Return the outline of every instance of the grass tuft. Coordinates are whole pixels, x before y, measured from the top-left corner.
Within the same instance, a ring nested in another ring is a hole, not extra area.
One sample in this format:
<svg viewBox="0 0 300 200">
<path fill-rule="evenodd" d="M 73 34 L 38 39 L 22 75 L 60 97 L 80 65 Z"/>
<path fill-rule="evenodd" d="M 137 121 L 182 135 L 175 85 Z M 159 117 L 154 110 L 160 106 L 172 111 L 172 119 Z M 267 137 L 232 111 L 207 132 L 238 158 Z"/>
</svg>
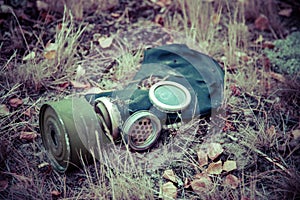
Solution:
<svg viewBox="0 0 300 200">
<path fill-rule="evenodd" d="M 81 26 L 77 27 L 71 14 L 66 9 L 61 24 L 58 24 L 56 28 L 56 33 L 53 39 L 46 44 L 43 44 L 43 49 L 33 49 L 28 52 L 28 55 L 23 57 L 23 63 L 17 67 L 6 67 L 6 69 L 1 71 L 1 77 L 12 83 L 17 83 L 24 84 L 27 88 L 34 89 L 37 91 L 43 87 L 48 89 L 69 81 L 73 79 L 76 71 L 78 58 L 76 54 L 76 49 L 79 44 L 79 40 L 85 29 L 85 28 Z M 13 60 L 9 60 L 9 62 L 13 62 Z M 40 43 L 43 40 L 39 39 Z"/>
</svg>

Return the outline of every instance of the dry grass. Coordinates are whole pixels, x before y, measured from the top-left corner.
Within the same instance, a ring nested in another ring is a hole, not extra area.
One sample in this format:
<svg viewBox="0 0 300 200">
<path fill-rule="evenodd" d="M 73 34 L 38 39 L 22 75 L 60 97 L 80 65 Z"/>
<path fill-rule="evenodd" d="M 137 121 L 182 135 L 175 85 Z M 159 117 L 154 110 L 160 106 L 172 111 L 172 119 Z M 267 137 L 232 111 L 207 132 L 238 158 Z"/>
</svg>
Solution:
<svg viewBox="0 0 300 200">
<path fill-rule="evenodd" d="M 76 49 L 79 44 L 79 39 L 84 31 L 85 27 L 75 24 L 72 16 L 66 10 L 61 23 L 56 26 L 56 33 L 53 40 L 48 42 L 47 44 L 43 44 L 42 37 L 44 33 L 40 33 L 40 36 L 36 36 L 38 41 L 39 46 L 38 46 L 32 50 L 27 49 L 27 56 L 24 56 L 22 64 L 16 67 L 13 58 L 8 60 L 5 66 L 1 71 L 0 76 L 12 84 L 19 83 L 24 85 L 28 88 L 38 91 L 42 88 L 53 88 L 58 85 L 74 79 L 76 73 L 78 57 L 77 55 Z M 41 45 L 42 49 L 38 49 Z"/>
</svg>

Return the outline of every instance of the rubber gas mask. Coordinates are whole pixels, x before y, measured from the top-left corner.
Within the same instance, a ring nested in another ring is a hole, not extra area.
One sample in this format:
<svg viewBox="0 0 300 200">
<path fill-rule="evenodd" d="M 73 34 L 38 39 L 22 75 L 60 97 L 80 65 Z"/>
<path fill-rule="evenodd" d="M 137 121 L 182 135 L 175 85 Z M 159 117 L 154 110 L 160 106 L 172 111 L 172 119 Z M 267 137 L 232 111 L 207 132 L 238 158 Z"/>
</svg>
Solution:
<svg viewBox="0 0 300 200">
<path fill-rule="evenodd" d="M 118 141 L 124 141 L 133 151 L 146 151 L 155 144 L 163 130 L 177 128 L 200 116 L 208 115 L 221 105 L 223 97 L 224 73 L 215 60 L 208 56 L 188 48 L 187 45 L 173 44 L 145 50 L 141 66 L 131 82 L 124 89 L 119 90 L 86 95 L 82 98 L 70 101 L 54 102 L 43 105 L 40 114 L 40 126 L 43 143 L 54 166 L 60 171 L 65 171 L 71 163 L 79 163 L 79 155 L 91 156 L 87 152 L 97 144 L 104 148 L 106 144 Z"/>
</svg>

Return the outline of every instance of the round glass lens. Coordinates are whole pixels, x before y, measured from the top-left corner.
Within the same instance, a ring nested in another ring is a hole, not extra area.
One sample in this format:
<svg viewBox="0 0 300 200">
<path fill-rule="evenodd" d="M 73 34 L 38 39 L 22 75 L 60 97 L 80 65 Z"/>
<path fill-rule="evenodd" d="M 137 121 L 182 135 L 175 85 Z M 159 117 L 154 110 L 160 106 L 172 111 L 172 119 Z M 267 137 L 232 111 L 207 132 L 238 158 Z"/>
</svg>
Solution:
<svg viewBox="0 0 300 200">
<path fill-rule="evenodd" d="M 155 97 L 162 103 L 168 105 L 174 106 L 184 104 L 184 103 L 186 100 L 186 96 L 184 92 L 179 88 L 175 86 L 171 85 L 163 85 L 158 87 L 157 87 L 154 92 Z"/>
</svg>

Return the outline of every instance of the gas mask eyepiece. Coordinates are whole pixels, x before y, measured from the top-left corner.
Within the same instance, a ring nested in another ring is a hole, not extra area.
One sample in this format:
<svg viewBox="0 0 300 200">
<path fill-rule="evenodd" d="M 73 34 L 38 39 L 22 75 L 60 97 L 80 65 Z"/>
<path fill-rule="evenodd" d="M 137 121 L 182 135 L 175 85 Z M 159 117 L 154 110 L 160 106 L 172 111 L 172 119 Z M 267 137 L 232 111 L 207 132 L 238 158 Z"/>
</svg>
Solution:
<svg viewBox="0 0 300 200">
<path fill-rule="evenodd" d="M 191 102 L 191 95 L 187 88 L 180 84 L 176 82 L 170 81 L 160 81 L 152 86 L 149 91 L 149 98 L 153 105 L 160 110 L 164 112 L 178 112 L 183 110 L 188 107 Z"/>
</svg>

